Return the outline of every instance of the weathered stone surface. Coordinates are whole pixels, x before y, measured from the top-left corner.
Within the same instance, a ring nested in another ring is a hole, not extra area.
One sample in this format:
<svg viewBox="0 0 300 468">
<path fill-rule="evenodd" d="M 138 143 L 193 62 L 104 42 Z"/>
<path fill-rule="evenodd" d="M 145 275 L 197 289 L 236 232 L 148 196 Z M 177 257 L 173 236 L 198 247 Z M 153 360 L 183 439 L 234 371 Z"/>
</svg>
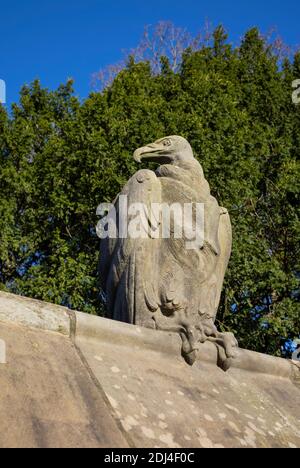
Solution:
<svg viewBox="0 0 300 468">
<path fill-rule="evenodd" d="M 48 303 L 2 292 L 0 292 L 0 320 L 4 321 L 7 319 L 21 325 L 28 325 L 33 328 L 38 328 L 61 333 L 65 335 L 70 335 L 70 323 L 68 309 Z"/>
<path fill-rule="evenodd" d="M 70 340 L 62 335 L 41 330 L 31 329 L 0 321 L 0 339 L 5 341 L 6 345 L 7 363 L 0 366 L 0 447 L 19 447 L 39 448 L 56 447 L 60 448 L 77 447 L 128 447 L 127 441 L 112 415 L 111 408 L 103 395 L 97 387 Z"/>
<path fill-rule="evenodd" d="M 120 213 L 124 196 L 128 207 L 133 207 L 138 203 L 144 206 L 140 224 L 144 230 L 144 237 L 136 238 L 130 235 L 124 237 L 119 224 L 116 232 L 101 242 L 100 272 L 104 290 L 107 296 L 109 318 L 150 328 L 178 332 L 183 340 L 182 353 L 188 363 L 193 364 L 197 358 L 199 347 L 207 340 L 214 342 L 219 349 L 219 362 L 223 368 L 228 368 L 235 353 L 237 342 L 231 333 L 218 333 L 215 323 L 224 278 L 231 252 L 232 236 L 230 219 L 227 209 L 220 207 L 213 196 L 200 164 L 194 157 L 191 146 L 183 137 L 171 136 L 159 140 L 136 151 L 133 156 L 138 163 L 142 160 L 154 161 L 162 165 L 156 171 L 140 170 L 132 177 L 116 200 L 113 212 Z M 164 217 L 154 209 L 159 205 L 178 210 L 171 220 L 170 236 L 164 236 Z M 204 209 L 204 218 L 201 227 L 197 220 L 198 208 Z M 188 205 L 191 209 L 192 219 L 178 215 L 186 210 Z M 136 213 L 129 213 L 128 226 L 135 219 Z M 194 237 L 192 241 L 188 234 L 194 231 Z"/>
<path fill-rule="evenodd" d="M 226 373 L 217 367 L 217 351 L 212 344 L 206 343 L 201 347 L 199 359 L 193 367 L 188 367 L 180 357 L 180 337 L 175 334 L 149 330 L 93 317 L 90 323 L 84 314 L 77 314 L 77 343 L 107 395 L 121 423 L 135 445 L 141 447 L 244 447 L 300 447 L 300 387 L 296 387 L 296 381 L 290 361 L 259 354 L 239 349 L 231 369 Z"/>
<path fill-rule="evenodd" d="M 49 325 L 47 309 L 41 309 L 39 327 L 34 318 L 17 324 L 14 307 L 36 310 L 37 302 L 10 295 L 11 314 L 2 311 L 2 300 L 4 296 L 0 293 L 0 339 L 5 341 L 7 348 L 7 364 L 0 364 L 0 447 L 29 447 L 163 447 L 300 447 L 300 363 L 239 349 L 231 368 L 226 374 L 216 366 L 217 350 L 209 341 L 201 346 L 199 358 L 193 367 L 188 366 L 180 357 L 181 340 L 178 334 L 153 330 L 69 311 L 71 338 L 63 334 L 46 330 Z M 51 306 L 58 315 L 66 313 L 63 309 Z M 3 303 L 7 312 L 7 302 Z"/>
</svg>

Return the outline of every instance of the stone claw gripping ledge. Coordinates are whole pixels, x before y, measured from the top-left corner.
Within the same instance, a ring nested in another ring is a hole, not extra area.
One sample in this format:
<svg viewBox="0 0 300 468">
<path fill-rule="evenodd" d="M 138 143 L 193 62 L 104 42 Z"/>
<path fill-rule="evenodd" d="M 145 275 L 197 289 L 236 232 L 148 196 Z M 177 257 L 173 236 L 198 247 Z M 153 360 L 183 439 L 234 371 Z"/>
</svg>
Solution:
<svg viewBox="0 0 300 468">
<path fill-rule="evenodd" d="M 176 332 L 180 334 L 182 341 L 182 356 L 189 365 L 193 365 L 197 360 L 199 352 L 199 347 L 207 341 L 215 344 L 218 352 L 218 357 L 217 364 L 222 370 L 227 371 L 231 366 L 232 361 L 237 355 L 238 342 L 233 334 L 229 332 L 222 333 L 218 331 L 213 323 L 208 321 L 204 324 L 200 322 L 198 325 L 192 325 L 187 321 L 183 319 L 177 319 L 177 325 L 174 321 L 172 326 L 161 314 L 159 320 L 154 314 L 153 318 L 158 330 Z"/>
</svg>

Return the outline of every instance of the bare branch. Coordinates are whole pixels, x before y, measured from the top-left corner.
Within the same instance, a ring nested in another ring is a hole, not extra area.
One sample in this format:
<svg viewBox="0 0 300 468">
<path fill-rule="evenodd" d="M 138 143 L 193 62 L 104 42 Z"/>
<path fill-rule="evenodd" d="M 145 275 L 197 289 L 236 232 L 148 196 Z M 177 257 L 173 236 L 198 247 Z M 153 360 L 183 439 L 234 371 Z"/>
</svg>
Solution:
<svg viewBox="0 0 300 468">
<path fill-rule="evenodd" d="M 124 51 L 124 57 L 121 61 L 114 65 L 110 65 L 101 70 L 93 75 L 93 86 L 101 89 L 110 85 L 115 77 L 126 65 L 129 56 L 132 56 L 137 63 L 147 61 L 150 63 L 153 74 L 159 74 L 161 71 L 161 57 L 167 57 L 170 63 L 170 67 L 175 73 L 179 71 L 182 61 L 182 56 L 187 47 L 193 50 L 197 50 L 212 38 L 211 26 L 207 22 L 204 34 L 198 33 L 195 38 L 185 29 L 180 27 L 176 27 L 171 21 L 161 21 L 156 25 L 148 25 L 146 26 L 141 40 L 137 47 L 129 51 Z"/>
</svg>

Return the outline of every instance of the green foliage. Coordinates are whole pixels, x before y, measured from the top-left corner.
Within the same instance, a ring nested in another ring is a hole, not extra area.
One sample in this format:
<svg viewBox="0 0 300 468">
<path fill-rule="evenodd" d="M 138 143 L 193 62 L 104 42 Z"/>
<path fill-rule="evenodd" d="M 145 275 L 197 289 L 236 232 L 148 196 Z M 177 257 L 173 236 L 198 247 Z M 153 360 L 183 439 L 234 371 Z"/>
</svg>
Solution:
<svg viewBox="0 0 300 468">
<path fill-rule="evenodd" d="M 285 354 L 282 346 L 286 340 L 295 338 L 300 332 L 300 296 L 299 292 L 300 264 L 299 182 L 300 178 L 300 107 L 292 104 L 292 81 L 300 77 L 300 55 L 296 54 L 293 61 L 286 59 L 282 65 L 274 51 L 260 36 L 256 29 L 249 30 L 238 49 L 229 45 L 224 31 L 220 26 L 214 33 L 212 43 L 203 44 L 198 50 L 187 49 L 183 56 L 180 71 L 174 72 L 166 57 L 162 59 L 161 73 L 154 75 L 149 63 L 136 63 L 131 59 L 126 68 L 117 75 L 111 86 L 80 103 L 74 96 L 71 81 L 54 92 L 41 88 L 39 81 L 22 89 L 19 104 L 13 106 L 11 117 L 0 107 L 0 288 L 95 314 L 103 312 L 96 269 L 99 258 L 99 241 L 94 230 L 97 223 L 96 208 L 102 202 L 111 202 L 129 178 L 137 169 L 132 157 L 133 149 L 167 134 L 180 134 L 190 141 L 211 185 L 213 194 L 231 213 L 234 238 L 233 253 L 222 296 L 218 324 L 221 329 L 234 331 L 243 347 L 277 355 Z"/>
</svg>

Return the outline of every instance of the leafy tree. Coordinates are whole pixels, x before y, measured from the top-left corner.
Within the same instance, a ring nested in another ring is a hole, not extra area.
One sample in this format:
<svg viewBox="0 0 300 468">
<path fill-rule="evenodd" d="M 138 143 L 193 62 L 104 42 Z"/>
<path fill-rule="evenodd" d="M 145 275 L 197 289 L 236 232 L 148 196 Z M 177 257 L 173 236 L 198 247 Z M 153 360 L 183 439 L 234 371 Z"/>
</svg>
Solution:
<svg viewBox="0 0 300 468">
<path fill-rule="evenodd" d="M 73 94 L 72 82 L 68 82 L 55 91 L 44 90 L 38 81 L 22 89 L 19 103 L 13 106 L 10 116 L 0 107 L 0 288 L 95 314 L 104 314 L 97 271 L 99 256 L 99 241 L 94 230 L 97 223 L 96 208 L 102 202 L 111 202 L 137 168 L 132 157 L 133 149 L 167 134 L 180 134 L 190 141 L 211 185 L 213 194 L 230 210 L 234 236 L 233 252 L 223 291 L 218 320 L 220 329 L 234 331 L 243 347 L 286 357 L 292 350 L 285 344 L 300 334 L 300 241 L 299 209 L 300 147 L 300 107 L 292 104 L 292 81 L 300 77 L 300 53 L 282 58 L 282 50 L 262 37 L 256 28 L 249 30 L 239 46 L 231 46 L 223 27 L 218 27 L 211 36 L 195 40 L 169 25 L 164 28 L 162 24 L 153 32 L 164 31 L 168 41 L 160 43 L 152 62 L 133 55 L 119 69 L 112 82 L 100 92 L 93 92 L 82 104 Z M 175 63 L 167 46 L 172 31 L 176 31 L 178 42 Z M 162 50 L 159 69 L 154 67 Z M 149 40 L 146 58 L 151 59 Z"/>
</svg>

